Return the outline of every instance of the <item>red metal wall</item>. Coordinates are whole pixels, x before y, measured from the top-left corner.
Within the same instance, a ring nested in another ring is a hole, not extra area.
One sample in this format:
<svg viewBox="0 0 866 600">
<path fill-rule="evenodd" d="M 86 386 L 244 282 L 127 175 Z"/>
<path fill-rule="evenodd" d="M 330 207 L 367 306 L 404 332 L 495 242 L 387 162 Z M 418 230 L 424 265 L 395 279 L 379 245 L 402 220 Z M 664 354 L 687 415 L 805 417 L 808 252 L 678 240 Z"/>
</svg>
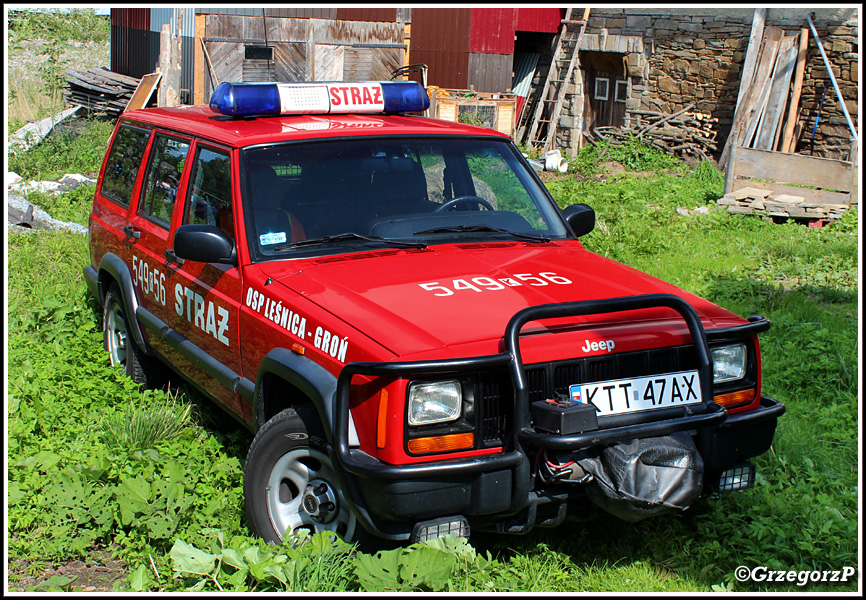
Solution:
<svg viewBox="0 0 866 600">
<path fill-rule="evenodd" d="M 516 8 L 517 16 L 516 30 L 523 31 L 550 33 L 557 33 L 561 26 L 560 22 L 564 17 L 566 8 Z"/>
<path fill-rule="evenodd" d="M 512 54 L 514 49 L 514 33 L 517 20 L 517 10 L 513 8 L 472 8 L 471 13 L 470 38 L 469 52 L 474 52 L 498 54 Z"/>
</svg>

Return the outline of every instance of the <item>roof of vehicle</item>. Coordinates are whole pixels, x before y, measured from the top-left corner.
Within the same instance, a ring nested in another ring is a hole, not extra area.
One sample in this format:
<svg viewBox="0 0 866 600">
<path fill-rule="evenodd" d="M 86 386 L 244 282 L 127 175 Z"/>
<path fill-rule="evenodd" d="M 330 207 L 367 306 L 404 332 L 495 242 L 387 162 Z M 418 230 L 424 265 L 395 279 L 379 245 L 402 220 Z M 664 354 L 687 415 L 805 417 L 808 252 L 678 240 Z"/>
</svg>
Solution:
<svg viewBox="0 0 866 600">
<path fill-rule="evenodd" d="M 279 141 L 367 135 L 479 135 L 509 138 L 509 136 L 490 129 L 459 123 L 410 115 L 361 114 L 286 115 L 248 118 L 235 118 L 224 116 L 203 105 L 132 110 L 122 114 L 120 119 L 140 122 L 178 131 L 234 147 L 249 146 Z"/>
</svg>

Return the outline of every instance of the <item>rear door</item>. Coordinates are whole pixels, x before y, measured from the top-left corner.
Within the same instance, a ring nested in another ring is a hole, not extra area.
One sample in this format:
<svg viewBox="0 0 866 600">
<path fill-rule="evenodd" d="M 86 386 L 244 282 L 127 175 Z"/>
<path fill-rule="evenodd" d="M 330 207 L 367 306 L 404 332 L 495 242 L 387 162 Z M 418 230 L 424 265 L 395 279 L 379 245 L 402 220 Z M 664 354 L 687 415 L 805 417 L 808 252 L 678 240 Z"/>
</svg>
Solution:
<svg viewBox="0 0 866 600">
<path fill-rule="evenodd" d="M 131 267 L 135 292 L 139 306 L 164 323 L 170 323 L 174 305 L 170 293 L 176 280 L 175 267 L 165 254 L 170 247 L 170 235 L 175 214 L 174 208 L 186 175 L 187 158 L 192 144 L 192 139 L 165 132 L 155 131 L 152 133 L 137 201 L 127 229 L 129 243 L 124 260 Z M 149 345 L 174 364 L 177 355 L 163 339 L 144 326 L 143 331 Z"/>
</svg>

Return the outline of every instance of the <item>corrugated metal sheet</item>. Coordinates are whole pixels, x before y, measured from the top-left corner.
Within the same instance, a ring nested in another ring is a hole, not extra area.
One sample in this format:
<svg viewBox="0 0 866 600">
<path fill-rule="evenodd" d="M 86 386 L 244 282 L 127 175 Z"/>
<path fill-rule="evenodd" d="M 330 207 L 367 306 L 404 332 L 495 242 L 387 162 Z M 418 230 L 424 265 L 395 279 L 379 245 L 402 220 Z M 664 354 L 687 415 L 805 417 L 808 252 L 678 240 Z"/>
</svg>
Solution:
<svg viewBox="0 0 866 600">
<path fill-rule="evenodd" d="M 503 92 L 511 89 L 512 81 L 512 68 L 513 58 L 511 54 L 470 53 L 468 59 L 468 66 L 469 72 L 466 84 L 473 86 L 477 92 Z"/>
<path fill-rule="evenodd" d="M 140 77 L 153 71 L 154 63 L 150 59 L 150 32 L 139 28 L 134 28 L 112 25 L 110 31 L 111 45 L 110 68 L 113 72 L 134 77 Z"/>
<path fill-rule="evenodd" d="M 110 22 L 112 26 L 127 28 L 132 28 L 147 31 L 150 27 L 150 9 L 146 8 L 112 8 L 110 11 Z"/>
<path fill-rule="evenodd" d="M 154 8 L 150 10 L 150 30 L 159 33 L 163 24 L 169 24 L 171 33 L 175 34 L 177 30 L 178 9 L 183 11 L 182 28 L 182 35 L 186 37 L 195 37 L 195 9 L 191 8 L 175 9 L 177 8 Z"/>
<path fill-rule="evenodd" d="M 414 7 L 412 14 L 412 34 L 410 60 L 413 63 L 423 63 L 428 65 L 428 84 L 446 88 L 466 89 L 467 85 L 470 35 L 471 8 L 447 9 Z"/>
<path fill-rule="evenodd" d="M 357 21 L 388 22 L 393 23 L 397 21 L 397 8 L 373 7 L 366 7 L 362 8 L 336 8 L 336 20 Z"/>
<path fill-rule="evenodd" d="M 514 33 L 516 25 L 516 10 L 512 8 L 473 8 L 471 14 L 470 37 L 469 51 L 477 53 L 511 54 L 514 49 Z"/>
<path fill-rule="evenodd" d="M 565 13 L 566 8 L 517 8 L 517 17 L 516 30 L 523 31 L 554 33 L 558 32 L 561 27 L 560 22 Z"/>
<path fill-rule="evenodd" d="M 513 68 L 514 76 L 512 83 L 512 87 L 515 94 L 522 97 L 527 97 L 540 55 L 539 53 L 515 53 L 514 56 Z"/>
</svg>

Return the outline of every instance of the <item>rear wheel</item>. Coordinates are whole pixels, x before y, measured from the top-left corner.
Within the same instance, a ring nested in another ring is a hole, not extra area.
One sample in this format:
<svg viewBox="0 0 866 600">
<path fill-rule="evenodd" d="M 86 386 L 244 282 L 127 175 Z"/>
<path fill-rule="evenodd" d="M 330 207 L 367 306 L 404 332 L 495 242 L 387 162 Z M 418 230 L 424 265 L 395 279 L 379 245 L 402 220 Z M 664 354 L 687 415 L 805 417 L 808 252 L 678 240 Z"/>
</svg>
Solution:
<svg viewBox="0 0 866 600">
<path fill-rule="evenodd" d="M 147 356 L 139 347 L 134 340 L 120 290 L 116 284 L 112 284 L 105 297 L 103 319 L 103 336 L 105 349 L 109 353 L 110 365 L 122 368 L 123 372 L 144 389 L 159 388 L 165 383 L 165 370 L 157 360 Z"/>
<path fill-rule="evenodd" d="M 323 439 L 321 426 L 316 413 L 309 405 L 293 409 L 287 409 L 276 415 L 264 424 L 252 442 L 246 461 L 244 487 L 247 514 L 252 531 L 270 543 L 279 544 L 285 537 L 304 529 L 312 533 L 330 531 L 339 534 L 344 540 L 352 541 L 360 530 L 340 487 L 338 477 L 327 453 L 311 445 L 311 438 Z"/>
</svg>

